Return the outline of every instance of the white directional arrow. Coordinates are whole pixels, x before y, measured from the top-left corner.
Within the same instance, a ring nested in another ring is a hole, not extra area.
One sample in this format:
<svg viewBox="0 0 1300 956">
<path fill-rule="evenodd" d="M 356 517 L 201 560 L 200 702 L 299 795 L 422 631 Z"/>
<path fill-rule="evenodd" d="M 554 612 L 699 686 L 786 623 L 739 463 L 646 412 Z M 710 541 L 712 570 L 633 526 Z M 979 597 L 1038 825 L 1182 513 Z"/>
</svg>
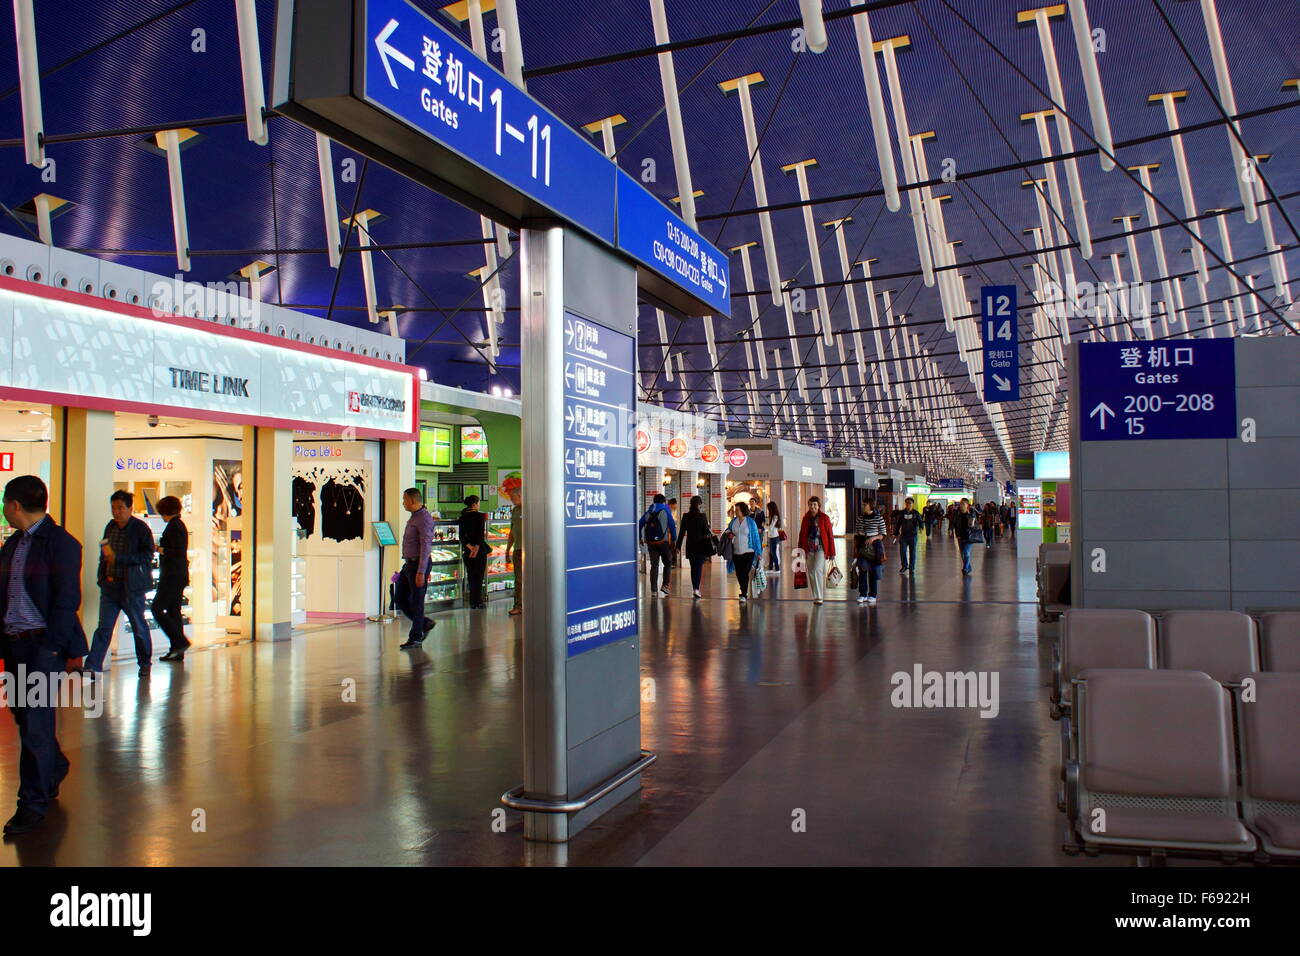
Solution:
<svg viewBox="0 0 1300 956">
<path fill-rule="evenodd" d="M 565 373 L 564 373 L 566 385 L 571 388 L 573 387 L 574 375 L 572 371 L 570 363 L 566 363 L 565 366 Z"/>
<path fill-rule="evenodd" d="M 574 332 L 572 322 L 566 320 L 565 325 L 566 344 L 571 345 L 573 341 Z"/>
<path fill-rule="evenodd" d="M 566 504 L 566 516 L 571 517 L 574 506 L 571 495 L 566 492 L 565 506 Z"/>
<path fill-rule="evenodd" d="M 574 414 L 572 406 L 566 406 L 566 414 L 565 418 L 566 424 L 572 427 L 574 423 Z"/>
<path fill-rule="evenodd" d="M 996 374 L 993 374 L 993 379 L 998 390 L 1003 391 L 1010 391 L 1011 387 L 1011 384 L 1009 380 Z"/>
<path fill-rule="evenodd" d="M 1104 431 L 1106 427 L 1106 414 L 1114 416 L 1115 412 L 1105 403 L 1101 402 L 1091 410 L 1088 417 L 1099 416 L 1099 428 Z"/>
<path fill-rule="evenodd" d="M 407 56 L 387 42 L 389 38 L 398 27 L 397 19 L 391 19 L 375 39 L 375 44 L 389 81 L 393 88 L 397 89 L 398 85 L 391 67 L 390 58 L 397 61 L 407 69 L 414 72 L 415 66 L 414 60 Z"/>
</svg>

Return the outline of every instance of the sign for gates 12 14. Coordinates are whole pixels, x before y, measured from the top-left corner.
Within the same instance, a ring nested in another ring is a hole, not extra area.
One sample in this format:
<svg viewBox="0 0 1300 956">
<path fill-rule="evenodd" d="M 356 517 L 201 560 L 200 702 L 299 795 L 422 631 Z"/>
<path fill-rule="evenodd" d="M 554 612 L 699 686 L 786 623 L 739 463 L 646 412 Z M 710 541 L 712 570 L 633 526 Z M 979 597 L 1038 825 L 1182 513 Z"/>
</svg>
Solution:
<svg viewBox="0 0 1300 956">
<path fill-rule="evenodd" d="M 1112 440 L 1215 439 L 1236 437 L 1234 342 L 1230 339 L 1186 339 L 1082 344 L 1078 345 L 1081 441 Z"/>
</svg>

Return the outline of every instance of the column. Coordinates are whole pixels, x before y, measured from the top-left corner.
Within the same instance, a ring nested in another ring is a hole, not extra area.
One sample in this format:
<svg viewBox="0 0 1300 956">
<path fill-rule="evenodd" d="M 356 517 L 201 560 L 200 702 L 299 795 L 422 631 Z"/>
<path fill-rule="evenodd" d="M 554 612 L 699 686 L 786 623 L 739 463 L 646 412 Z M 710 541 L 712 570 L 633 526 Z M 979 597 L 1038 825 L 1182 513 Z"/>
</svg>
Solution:
<svg viewBox="0 0 1300 956">
<path fill-rule="evenodd" d="M 50 515 L 83 544 L 81 617 L 88 639 L 98 620 L 99 606 L 99 590 L 96 582 L 100 541 L 110 516 L 109 498 L 113 491 L 113 471 L 115 428 L 115 414 L 111 411 L 105 411 L 56 406 L 51 408 L 53 436 L 50 452 Z"/>
<path fill-rule="evenodd" d="M 523 566 L 523 585 L 530 601 L 523 619 L 524 784 L 505 796 L 508 804 L 523 811 L 526 839 L 561 844 L 640 788 L 639 772 L 653 757 L 641 758 L 639 644 L 636 620 L 636 560 L 635 323 L 637 294 L 635 269 L 591 241 L 548 223 L 527 223 L 520 236 L 522 300 L 521 314 L 524 504 L 530 558 Z M 566 363 L 603 371 L 565 380 Z M 608 794 L 579 808 L 603 789 Z"/>
<path fill-rule="evenodd" d="M 402 494 L 406 489 L 415 485 L 415 443 L 387 439 L 383 443 L 383 478 L 379 514 L 391 525 L 399 542 L 408 516 L 402 505 Z M 380 592 L 384 597 L 386 607 L 388 590 L 387 585 L 393 574 L 401 569 L 401 547 L 388 547 L 383 550 L 381 566 L 382 571 Z"/>
<path fill-rule="evenodd" d="M 243 457 L 245 474 L 251 478 L 251 494 L 246 491 L 243 515 L 243 569 L 245 613 L 241 622 L 241 633 L 246 638 L 267 641 L 287 640 L 291 637 L 292 591 L 291 578 L 294 525 L 292 514 L 292 433 L 287 430 L 248 426 L 243 429 Z"/>
</svg>

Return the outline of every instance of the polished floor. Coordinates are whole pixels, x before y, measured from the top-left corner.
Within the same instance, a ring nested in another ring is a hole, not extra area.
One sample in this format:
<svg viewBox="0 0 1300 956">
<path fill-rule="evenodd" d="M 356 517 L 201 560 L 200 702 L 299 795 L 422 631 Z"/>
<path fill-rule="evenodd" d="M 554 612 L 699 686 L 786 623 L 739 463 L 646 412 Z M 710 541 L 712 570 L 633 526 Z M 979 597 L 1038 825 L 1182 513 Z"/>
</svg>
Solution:
<svg viewBox="0 0 1300 956">
<path fill-rule="evenodd" d="M 1045 702 L 1050 676 L 1051 643 L 1037 634 L 1031 561 L 1005 542 L 976 550 L 973 575 L 963 579 L 952 539 L 935 538 L 921 546 L 915 577 L 901 576 L 892 552 L 876 608 L 859 607 L 843 586 L 818 607 L 783 574 L 763 597 L 740 606 L 719 562 L 713 562 L 698 602 L 677 575 L 672 596 L 642 598 L 642 677 L 653 679 L 654 697 L 643 704 L 643 743 L 660 754 L 640 793 L 563 848 L 525 844 L 519 813 L 499 811 L 498 795 L 521 781 L 519 623 L 498 600 L 485 612 L 446 612 L 422 652 L 399 652 L 400 625 L 316 625 L 285 644 L 216 646 L 191 654 L 182 666 L 157 665 L 146 682 L 123 660 L 109 673 L 103 717 L 71 713 L 60 726 L 72 769 L 45 829 L 0 843 L 3 864 L 115 865 L 532 864 L 867 864 L 1106 865 L 1121 861 L 1073 861 L 1059 851 L 1061 818 L 1054 807 L 1059 741 Z M 990 720 L 969 709 L 897 709 L 890 704 L 893 673 L 924 670 L 997 671 L 1001 711 Z M 0 795 L 16 791 L 17 741 L 11 719 L 0 722 Z"/>
</svg>

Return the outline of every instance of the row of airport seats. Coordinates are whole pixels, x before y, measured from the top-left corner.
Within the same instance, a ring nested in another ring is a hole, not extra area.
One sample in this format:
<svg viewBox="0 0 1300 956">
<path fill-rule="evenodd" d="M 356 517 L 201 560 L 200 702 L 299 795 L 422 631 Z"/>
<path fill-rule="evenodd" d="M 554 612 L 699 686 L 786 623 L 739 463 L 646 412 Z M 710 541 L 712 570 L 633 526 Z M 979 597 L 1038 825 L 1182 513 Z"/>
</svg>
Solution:
<svg viewBox="0 0 1300 956">
<path fill-rule="evenodd" d="M 1168 856 L 1216 857 L 1229 862 L 1248 857 L 1258 862 L 1300 862 L 1300 616 L 1300 612 L 1269 612 L 1259 619 L 1233 611 L 1170 611 L 1156 618 L 1137 610 L 1075 609 L 1064 612 L 1051 711 L 1062 725 L 1062 803 L 1067 815 L 1066 853 L 1116 852 L 1162 860 Z"/>
<path fill-rule="evenodd" d="M 1044 542 L 1039 545 L 1036 569 L 1039 620 L 1046 623 L 1057 620 L 1070 606 L 1069 584 L 1070 580 L 1070 545 L 1066 543 Z"/>
</svg>

